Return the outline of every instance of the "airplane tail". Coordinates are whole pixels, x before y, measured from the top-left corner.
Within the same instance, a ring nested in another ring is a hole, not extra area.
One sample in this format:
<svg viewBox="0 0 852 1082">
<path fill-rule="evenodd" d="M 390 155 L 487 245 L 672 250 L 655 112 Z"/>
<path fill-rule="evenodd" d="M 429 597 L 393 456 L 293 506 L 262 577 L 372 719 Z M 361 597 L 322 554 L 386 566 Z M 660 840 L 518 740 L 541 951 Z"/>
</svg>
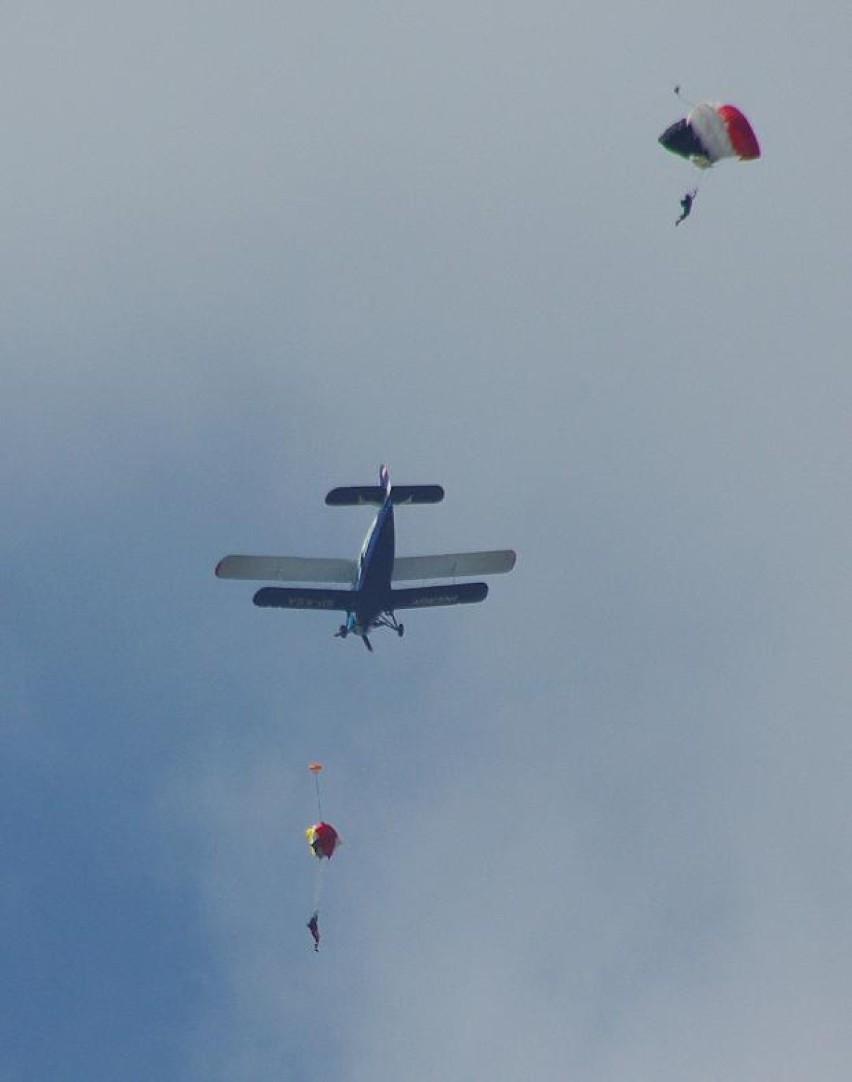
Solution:
<svg viewBox="0 0 852 1082">
<path fill-rule="evenodd" d="M 384 464 L 379 468 L 379 485 L 369 486 L 348 486 L 335 488 L 327 494 L 325 501 L 328 506 L 374 505 L 381 506 L 390 496 L 394 505 L 411 504 L 431 504 L 440 502 L 444 496 L 444 489 L 439 485 L 391 485 L 388 467 Z"/>
</svg>

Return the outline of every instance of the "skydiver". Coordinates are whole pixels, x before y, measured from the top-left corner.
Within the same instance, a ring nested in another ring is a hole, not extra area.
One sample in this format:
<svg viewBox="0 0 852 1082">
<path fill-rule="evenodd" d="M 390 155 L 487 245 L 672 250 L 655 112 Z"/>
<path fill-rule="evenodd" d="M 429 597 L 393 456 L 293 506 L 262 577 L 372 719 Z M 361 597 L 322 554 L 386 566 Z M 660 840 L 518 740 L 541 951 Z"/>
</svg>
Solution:
<svg viewBox="0 0 852 1082">
<path fill-rule="evenodd" d="M 681 200 L 680 203 L 682 210 L 680 217 L 676 220 L 675 225 L 677 226 L 688 217 L 691 212 L 694 200 L 697 194 L 697 187 L 687 192 Z"/>
<path fill-rule="evenodd" d="M 308 929 L 309 929 L 314 940 L 314 949 L 317 953 L 319 949 L 320 936 L 318 924 L 318 912 L 315 911 L 307 924 Z"/>
</svg>

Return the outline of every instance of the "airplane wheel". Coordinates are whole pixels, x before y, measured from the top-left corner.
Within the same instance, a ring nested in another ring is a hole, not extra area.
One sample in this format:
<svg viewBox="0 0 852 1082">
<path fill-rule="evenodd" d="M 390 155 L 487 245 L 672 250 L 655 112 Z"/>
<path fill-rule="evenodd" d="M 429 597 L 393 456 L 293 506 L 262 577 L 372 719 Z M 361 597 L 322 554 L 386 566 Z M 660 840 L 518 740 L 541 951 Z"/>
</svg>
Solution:
<svg viewBox="0 0 852 1082">
<path fill-rule="evenodd" d="M 398 627 L 398 634 L 401 638 L 404 634 L 404 625 L 400 623 Z"/>
</svg>

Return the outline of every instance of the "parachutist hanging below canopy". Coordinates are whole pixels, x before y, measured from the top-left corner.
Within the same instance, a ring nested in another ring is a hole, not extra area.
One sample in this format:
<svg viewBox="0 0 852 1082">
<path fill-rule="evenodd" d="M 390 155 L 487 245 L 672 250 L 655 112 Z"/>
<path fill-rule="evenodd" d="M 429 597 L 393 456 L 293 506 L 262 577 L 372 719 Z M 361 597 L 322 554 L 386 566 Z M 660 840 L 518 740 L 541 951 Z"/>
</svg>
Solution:
<svg viewBox="0 0 852 1082">
<path fill-rule="evenodd" d="M 341 840 L 335 828 L 322 819 L 322 802 L 320 794 L 319 775 L 323 768 L 320 762 L 311 762 L 308 767 L 309 772 L 314 776 L 319 820 L 305 830 L 305 834 L 313 854 L 317 861 L 314 897 L 314 910 L 307 925 L 314 942 L 314 950 L 318 952 L 320 940 L 319 923 L 319 912 L 323 881 L 323 873 Z"/>
<path fill-rule="evenodd" d="M 697 194 L 697 187 L 685 193 L 680 202 L 681 208 L 681 215 L 676 219 L 675 224 L 677 226 L 687 218 L 691 212 L 693 203 Z"/>
<path fill-rule="evenodd" d="M 318 912 L 315 911 L 307 924 L 307 926 L 310 931 L 314 941 L 314 949 L 316 953 L 319 949 L 320 937 L 318 922 Z"/>
<path fill-rule="evenodd" d="M 708 169 L 724 158 L 737 158 L 742 161 L 755 160 L 761 156 L 759 142 L 747 118 L 737 107 L 726 103 L 701 102 L 692 107 L 687 116 L 670 125 L 659 137 L 660 144 L 669 151 L 692 162 L 698 169 Z M 682 213 L 675 224 L 680 224 L 690 213 L 698 190 L 697 186 L 684 196 L 681 202 Z M 676 86 L 675 93 L 680 97 L 680 87 Z"/>
</svg>

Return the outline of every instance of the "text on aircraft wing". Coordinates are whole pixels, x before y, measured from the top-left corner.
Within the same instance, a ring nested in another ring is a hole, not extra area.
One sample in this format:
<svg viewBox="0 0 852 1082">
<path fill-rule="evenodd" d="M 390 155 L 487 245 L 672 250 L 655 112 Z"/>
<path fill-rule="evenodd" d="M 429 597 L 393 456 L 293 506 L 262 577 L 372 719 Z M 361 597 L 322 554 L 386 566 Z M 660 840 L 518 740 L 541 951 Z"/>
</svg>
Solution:
<svg viewBox="0 0 852 1082">
<path fill-rule="evenodd" d="M 457 605 L 484 601 L 488 593 L 488 585 L 483 582 L 463 584 L 449 584 L 392 590 L 390 597 L 390 609 L 394 611 L 408 609 Z"/>
<path fill-rule="evenodd" d="M 347 612 L 353 608 L 356 595 L 355 591 L 347 590 L 270 587 L 265 587 L 256 592 L 253 599 L 254 604 L 259 607 L 269 607 L 314 610 L 333 610 Z"/>
<path fill-rule="evenodd" d="M 263 581 L 313 582 L 354 583 L 358 564 L 352 559 L 269 556 L 229 555 L 222 559 L 216 569 L 216 575 L 221 578 Z"/>
<path fill-rule="evenodd" d="M 393 581 L 407 581 L 438 578 L 450 578 L 489 574 L 507 573 L 515 566 L 516 556 L 514 550 L 494 550 L 490 551 L 423 556 L 395 557 L 392 577 Z"/>
</svg>

